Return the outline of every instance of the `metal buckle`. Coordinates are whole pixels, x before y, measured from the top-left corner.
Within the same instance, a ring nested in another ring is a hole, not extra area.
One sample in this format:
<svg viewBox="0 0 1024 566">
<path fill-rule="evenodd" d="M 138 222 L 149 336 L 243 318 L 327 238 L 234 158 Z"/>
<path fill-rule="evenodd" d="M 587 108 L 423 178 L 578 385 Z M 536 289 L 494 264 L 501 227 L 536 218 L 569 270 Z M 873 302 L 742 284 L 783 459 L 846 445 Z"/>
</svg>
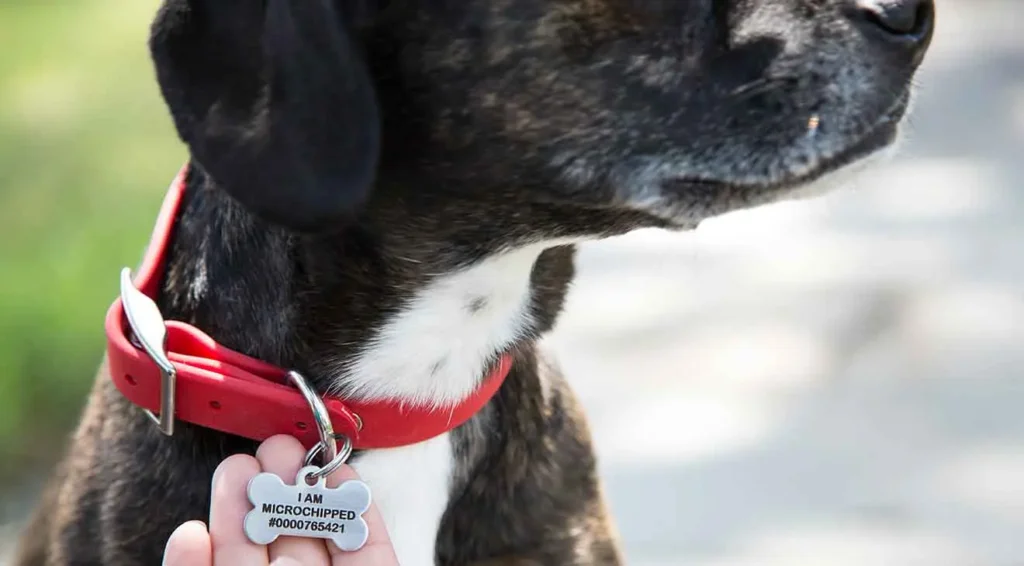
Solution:
<svg viewBox="0 0 1024 566">
<path fill-rule="evenodd" d="M 154 301 L 135 287 L 131 279 L 131 270 L 126 267 L 121 271 L 120 286 L 120 296 L 123 308 L 133 333 L 132 342 L 143 350 L 157 365 L 161 373 L 161 396 L 159 417 L 148 409 L 143 409 L 147 415 L 158 427 L 163 434 L 172 436 L 174 428 L 176 370 L 167 356 L 165 345 L 167 333 L 164 321 L 158 307 Z"/>
<path fill-rule="evenodd" d="M 346 462 L 354 449 L 350 438 L 343 434 L 338 434 L 334 432 L 329 413 L 322 399 L 313 389 L 301 374 L 295 371 L 289 371 L 288 376 L 289 380 L 297 387 L 309 405 L 318 429 L 320 441 L 307 452 L 304 462 L 304 466 L 309 466 L 317 455 L 322 453 L 324 465 L 317 470 L 309 474 L 308 478 L 316 480 L 327 476 Z M 338 450 L 337 439 L 343 439 L 342 450 Z"/>
</svg>

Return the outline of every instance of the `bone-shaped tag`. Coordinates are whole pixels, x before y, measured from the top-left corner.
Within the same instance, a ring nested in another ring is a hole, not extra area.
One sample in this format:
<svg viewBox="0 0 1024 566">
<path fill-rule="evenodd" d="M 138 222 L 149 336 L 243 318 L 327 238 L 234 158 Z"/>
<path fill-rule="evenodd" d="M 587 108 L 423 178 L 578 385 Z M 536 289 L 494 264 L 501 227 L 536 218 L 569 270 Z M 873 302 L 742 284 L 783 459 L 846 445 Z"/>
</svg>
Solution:
<svg viewBox="0 0 1024 566">
<path fill-rule="evenodd" d="M 327 488 L 325 478 L 319 478 L 314 486 L 307 484 L 305 478 L 319 468 L 311 466 L 300 470 L 296 479 L 296 485 L 287 485 L 276 475 L 262 472 L 251 479 L 247 489 L 248 497 L 255 508 L 245 516 L 244 529 L 249 539 L 257 544 L 269 544 L 282 535 L 329 539 L 342 551 L 356 551 L 364 545 L 368 537 L 368 527 L 362 515 L 369 508 L 371 501 L 370 488 L 364 483 L 357 480 L 346 481 L 336 488 Z"/>
</svg>

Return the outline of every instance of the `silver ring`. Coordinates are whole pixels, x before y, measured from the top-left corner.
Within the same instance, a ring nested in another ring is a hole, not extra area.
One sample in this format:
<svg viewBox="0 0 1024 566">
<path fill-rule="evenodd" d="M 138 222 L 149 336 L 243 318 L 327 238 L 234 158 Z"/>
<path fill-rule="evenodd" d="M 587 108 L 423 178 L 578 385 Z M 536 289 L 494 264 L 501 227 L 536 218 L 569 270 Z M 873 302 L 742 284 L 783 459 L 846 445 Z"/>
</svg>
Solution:
<svg viewBox="0 0 1024 566">
<path fill-rule="evenodd" d="M 331 465 L 338 456 L 336 438 L 328 411 L 322 400 L 310 386 L 302 375 L 295 371 L 289 371 L 288 376 L 290 380 L 300 391 L 309 405 L 318 428 L 320 441 L 316 446 L 321 447 L 312 454 L 323 452 L 325 462 Z M 351 452 L 351 443 L 346 437 L 346 441 L 349 445 L 349 452 Z M 344 460 L 334 466 L 335 470 Z M 307 454 L 307 465 L 311 461 Z"/>
<path fill-rule="evenodd" d="M 353 450 L 353 446 L 349 437 L 343 434 L 333 436 L 332 440 L 339 438 L 343 439 L 343 444 L 339 453 L 322 467 L 306 476 L 316 479 L 319 479 L 327 476 L 335 471 L 348 460 Z M 304 462 L 304 466 L 309 466 L 317 455 L 322 451 L 323 447 L 322 443 L 317 442 L 306 454 Z"/>
</svg>

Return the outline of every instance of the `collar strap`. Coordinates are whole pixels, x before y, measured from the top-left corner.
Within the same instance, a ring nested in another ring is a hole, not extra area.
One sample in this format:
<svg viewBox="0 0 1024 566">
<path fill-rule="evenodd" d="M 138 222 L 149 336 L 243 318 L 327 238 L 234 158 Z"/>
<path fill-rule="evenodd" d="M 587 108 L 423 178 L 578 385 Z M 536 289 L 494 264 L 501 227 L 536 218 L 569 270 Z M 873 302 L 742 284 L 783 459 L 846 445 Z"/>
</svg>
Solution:
<svg viewBox="0 0 1024 566">
<path fill-rule="evenodd" d="M 165 198 L 142 264 L 133 281 L 125 272 L 122 276 L 122 297 L 116 300 L 107 313 L 105 324 L 109 373 L 116 387 L 131 402 L 149 412 L 165 434 L 172 434 L 175 419 L 258 441 L 280 433 L 297 437 L 308 449 L 319 441 L 319 430 L 307 401 L 298 390 L 288 384 L 287 371 L 222 346 L 201 330 L 180 321 L 163 321 L 153 300 L 158 295 L 169 243 L 185 188 L 187 165 L 177 174 Z M 511 369 L 512 354 L 504 353 L 473 394 L 451 407 L 415 406 L 399 400 L 359 401 L 325 397 L 323 401 L 335 432 L 346 435 L 357 450 L 397 447 L 425 441 L 458 427 L 483 408 L 496 393 Z M 124 307 L 124 300 L 132 301 L 129 314 Z"/>
</svg>

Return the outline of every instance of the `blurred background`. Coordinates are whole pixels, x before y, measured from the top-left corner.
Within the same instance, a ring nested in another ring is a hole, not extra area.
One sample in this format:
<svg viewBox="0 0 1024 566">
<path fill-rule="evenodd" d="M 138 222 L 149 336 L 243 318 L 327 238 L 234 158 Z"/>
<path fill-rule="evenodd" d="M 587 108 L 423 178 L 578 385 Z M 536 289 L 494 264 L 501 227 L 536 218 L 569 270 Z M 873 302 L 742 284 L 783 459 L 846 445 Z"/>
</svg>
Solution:
<svg viewBox="0 0 1024 566">
<path fill-rule="evenodd" d="M 897 158 L 828 197 L 735 213 L 706 223 L 689 235 L 642 232 L 584 247 L 580 275 L 563 322 L 549 339 L 589 410 L 607 488 L 631 564 L 715 566 L 1024 566 L 1024 60 L 1024 0 L 938 0 L 938 32 L 918 82 L 920 87 L 906 142 Z M 56 454 L 53 448 L 75 424 L 103 347 L 102 317 L 117 291 L 118 269 L 139 259 L 164 190 L 185 157 L 156 89 L 144 41 L 157 0 L 80 0 L 74 2 L 0 1 L 0 504 L 0 563 Z"/>
</svg>

